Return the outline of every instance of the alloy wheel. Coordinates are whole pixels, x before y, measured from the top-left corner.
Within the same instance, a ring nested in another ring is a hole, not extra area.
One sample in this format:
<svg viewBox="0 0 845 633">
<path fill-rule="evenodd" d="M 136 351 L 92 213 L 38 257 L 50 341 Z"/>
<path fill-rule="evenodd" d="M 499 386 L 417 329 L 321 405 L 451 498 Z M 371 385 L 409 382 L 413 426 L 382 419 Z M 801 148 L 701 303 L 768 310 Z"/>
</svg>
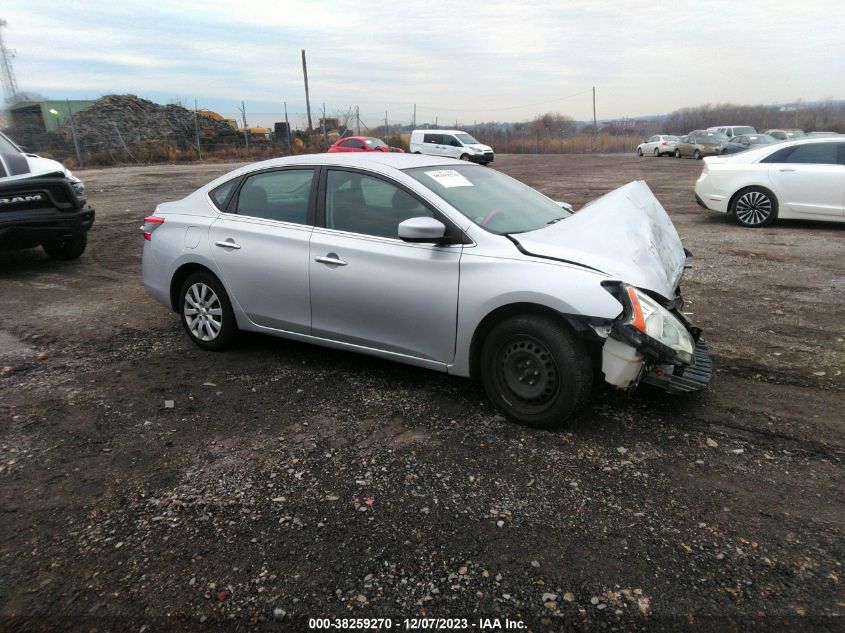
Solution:
<svg viewBox="0 0 845 633">
<path fill-rule="evenodd" d="M 211 287 L 206 284 L 198 282 L 190 286 L 185 294 L 184 314 L 188 329 L 192 336 L 201 341 L 208 342 L 217 338 L 223 326 L 223 310 L 219 298 Z"/>
<path fill-rule="evenodd" d="M 763 224 L 771 217 L 773 210 L 772 202 L 768 195 L 760 191 L 755 190 L 744 193 L 737 201 L 735 207 L 735 215 L 738 221 L 747 226 L 757 226 Z"/>
</svg>

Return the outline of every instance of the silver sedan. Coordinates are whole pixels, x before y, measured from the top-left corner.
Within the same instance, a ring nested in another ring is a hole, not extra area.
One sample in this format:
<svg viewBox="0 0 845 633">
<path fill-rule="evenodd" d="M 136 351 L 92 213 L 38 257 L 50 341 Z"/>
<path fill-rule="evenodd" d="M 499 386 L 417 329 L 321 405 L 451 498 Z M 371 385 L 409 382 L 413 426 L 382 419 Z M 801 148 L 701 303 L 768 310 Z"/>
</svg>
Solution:
<svg viewBox="0 0 845 633">
<path fill-rule="evenodd" d="M 187 334 L 200 347 L 217 350 L 231 345 L 243 329 L 377 356 L 465 377 L 479 378 L 493 404 L 514 421 L 548 428 L 565 422 L 587 398 L 596 377 L 625 390 L 647 381 L 675 393 L 702 389 L 710 380 L 710 361 L 699 333 L 683 316 L 679 285 L 688 256 L 666 212 L 642 181 L 615 190 L 577 212 L 494 170 L 446 158 L 377 153 L 304 155 L 256 163 L 231 172 L 178 201 L 160 204 L 144 223 L 143 280 L 152 297 L 179 314 Z"/>
</svg>

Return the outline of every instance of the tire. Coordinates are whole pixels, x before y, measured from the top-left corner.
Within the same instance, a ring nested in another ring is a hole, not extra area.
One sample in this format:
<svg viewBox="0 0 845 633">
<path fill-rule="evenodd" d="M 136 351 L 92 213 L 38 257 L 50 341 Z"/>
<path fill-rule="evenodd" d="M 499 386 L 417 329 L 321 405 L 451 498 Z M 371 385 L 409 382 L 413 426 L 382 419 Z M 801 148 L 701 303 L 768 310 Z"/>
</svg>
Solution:
<svg viewBox="0 0 845 633">
<path fill-rule="evenodd" d="M 638 157 L 643 157 L 643 153 L 641 148 L 637 148 L 637 153 Z"/>
<path fill-rule="evenodd" d="M 87 246 L 87 233 L 84 232 L 62 240 L 47 242 L 41 245 L 49 257 L 56 260 L 65 261 L 79 258 L 83 253 Z"/>
<path fill-rule="evenodd" d="M 660 153 L 658 148 L 655 148 L 654 153 L 654 157 L 659 158 L 661 154 Z"/>
<path fill-rule="evenodd" d="M 696 149 L 694 152 L 693 157 L 697 160 L 701 160 L 702 158 L 701 152 L 700 151 Z"/>
<path fill-rule="evenodd" d="M 480 361 L 480 377 L 488 398 L 505 416 L 518 423 L 539 428 L 561 427 L 586 400 L 592 388 L 593 372 L 590 357 L 582 342 L 571 333 L 563 324 L 544 316 L 526 315 L 509 318 L 495 326 L 484 341 Z"/>
<path fill-rule="evenodd" d="M 680 149 L 676 149 L 674 155 L 676 159 L 677 157 L 679 160 L 682 156 Z"/>
<path fill-rule="evenodd" d="M 189 276 L 182 285 L 179 296 L 179 313 L 184 328 L 193 342 L 203 349 L 218 351 L 230 347 L 234 341 L 238 331 L 230 300 L 221 283 L 214 275 L 206 272 L 197 272 Z"/>
<path fill-rule="evenodd" d="M 465 154 L 461 154 L 460 159 L 460 160 L 465 161 L 469 161 L 469 155 Z"/>
<path fill-rule="evenodd" d="M 739 225 L 751 228 L 760 228 L 771 224 L 777 218 L 778 208 L 777 200 L 771 192 L 761 187 L 749 187 L 738 192 L 731 201 L 730 212 Z"/>
</svg>

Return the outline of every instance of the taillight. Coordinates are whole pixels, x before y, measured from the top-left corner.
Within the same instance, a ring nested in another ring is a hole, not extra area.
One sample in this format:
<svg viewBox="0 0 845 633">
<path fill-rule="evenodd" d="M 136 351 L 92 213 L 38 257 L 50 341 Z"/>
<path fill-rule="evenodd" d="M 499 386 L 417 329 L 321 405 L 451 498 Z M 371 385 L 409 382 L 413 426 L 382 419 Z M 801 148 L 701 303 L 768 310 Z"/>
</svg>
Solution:
<svg viewBox="0 0 845 633">
<path fill-rule="evenodd" d="M 165 219 L 154 215 L 144 218 L 144 224 L 139 228 L 143 233 L 144 240 L 150 241 L 152 233 L 162 224 L 164 223 Z"/>
<path fill-rule="evenodd" d="M 668 142 L 664 140 L 664 141 L 661 142 L 661 145 L 665 146 L 668 145 Z"/>
</svg>

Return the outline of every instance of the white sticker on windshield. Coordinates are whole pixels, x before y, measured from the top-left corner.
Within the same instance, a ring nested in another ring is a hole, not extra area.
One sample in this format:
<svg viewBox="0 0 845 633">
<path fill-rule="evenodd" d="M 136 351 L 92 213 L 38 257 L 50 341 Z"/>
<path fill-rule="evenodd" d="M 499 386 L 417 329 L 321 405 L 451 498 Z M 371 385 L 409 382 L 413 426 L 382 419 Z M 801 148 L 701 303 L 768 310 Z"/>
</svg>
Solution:
<svg viewBox="0 0 845 633">
<path fill-rule="evenodd" d="M 448 188 L 473 186 L 473 184 L 456 170 L 450 170 L 425 171 L 424 173 L 444 187 Z"/>
</svg>

